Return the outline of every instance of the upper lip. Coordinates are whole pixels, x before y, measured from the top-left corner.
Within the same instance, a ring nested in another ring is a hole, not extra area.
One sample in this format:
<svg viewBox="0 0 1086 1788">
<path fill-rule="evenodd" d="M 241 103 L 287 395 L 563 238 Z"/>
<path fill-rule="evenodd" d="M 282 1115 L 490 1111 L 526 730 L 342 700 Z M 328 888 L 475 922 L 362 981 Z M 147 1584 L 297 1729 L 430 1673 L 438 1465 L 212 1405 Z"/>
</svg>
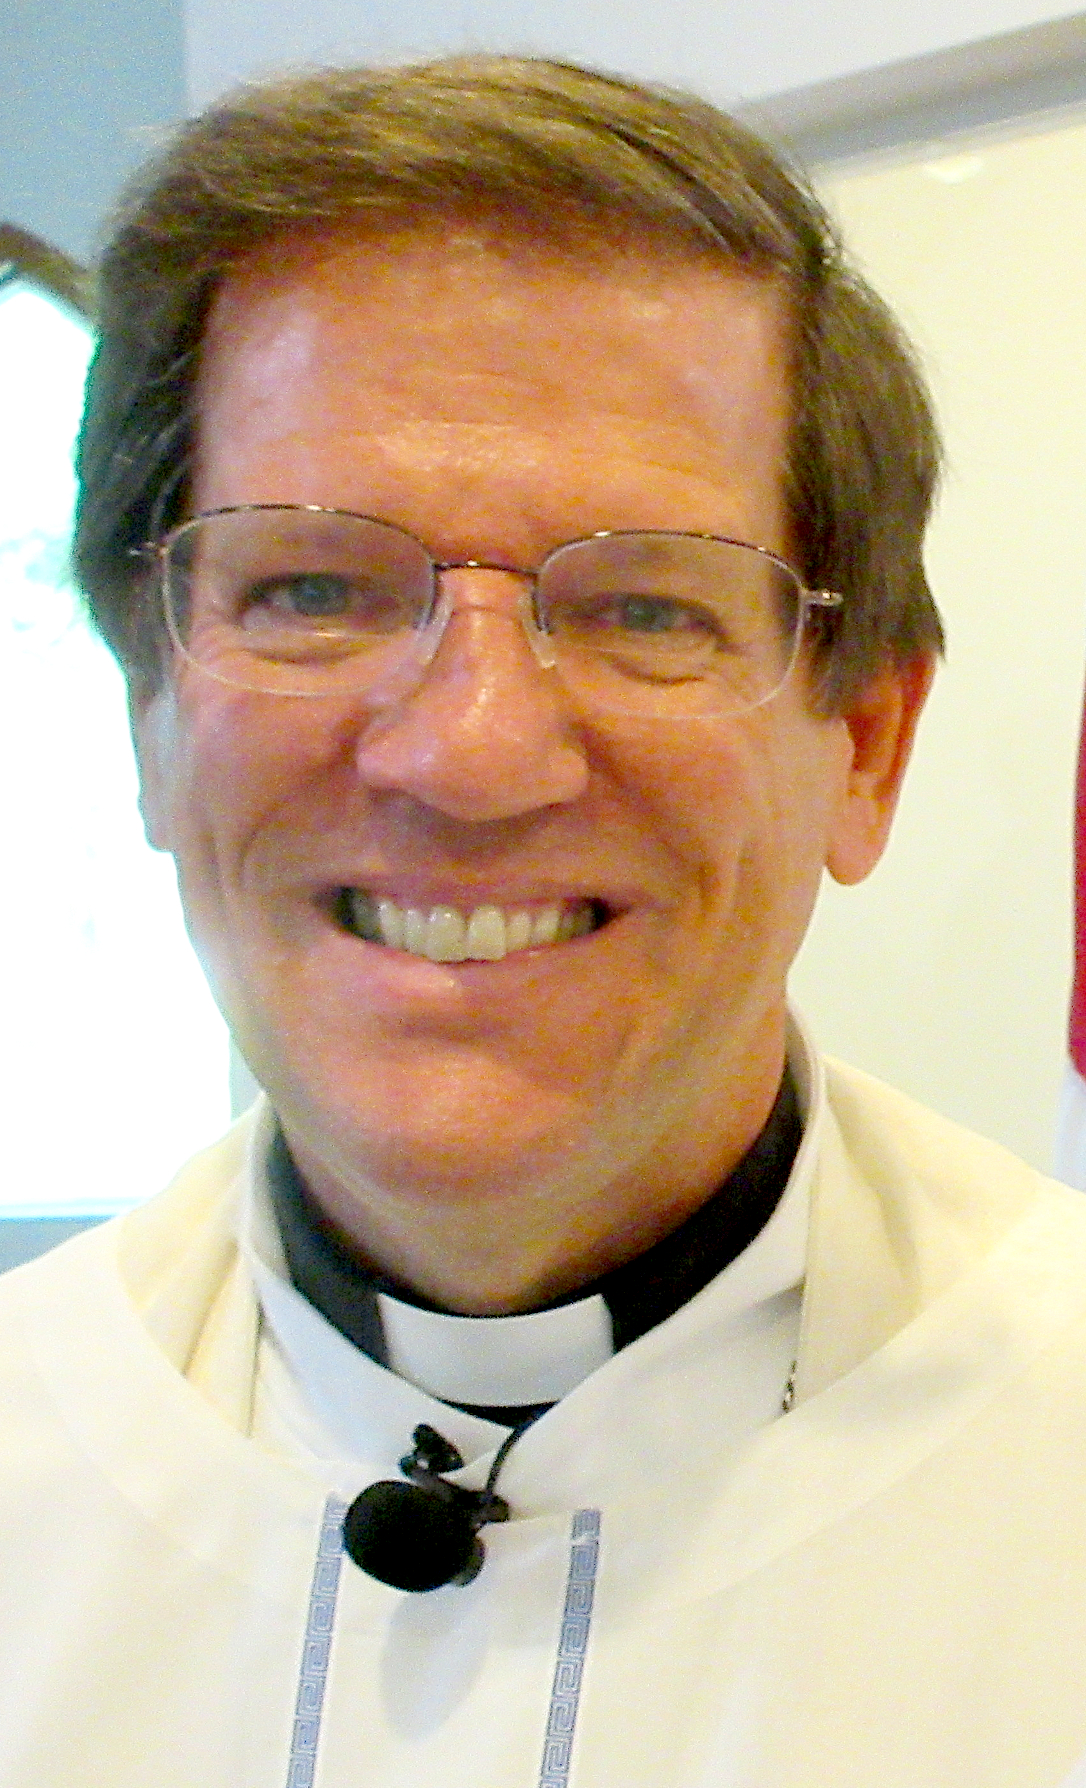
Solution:
<svg viewBox="0 0 1086 1788">
<path fill-rule="evenodd" d="M 613 910 L 613 903 L 597 893 L 584 890 L 522 890 L 511 892 L 488 889 L 405 888 L 374 882 L 347 881 L 339 885 L 343 888 L 367 894 L 375 899 L 387 899 L 404 908 L 412 907 L 424 910 L 442 906 L 468 913 L 479 907 L 490 906 L 503 910 L 556 905 L 561 906 L 595 902 Z"/>
<path fill-rule="evenodd" d="M 426 909 L 444 906 L 468 913 L 481 906 L 493 906 L 503 910 L 594 902 L 613 913 L 633 904 L 632 892 L 576 879 L 543 878 L 517 883 L 510 881 L 478 882 L 432 876 L 355 873 L 348 871 L 330 887 L 334 896 L 345 890 L 359 891 L 377 899 L 389 899 L 399 906 Z"/>
</svg>

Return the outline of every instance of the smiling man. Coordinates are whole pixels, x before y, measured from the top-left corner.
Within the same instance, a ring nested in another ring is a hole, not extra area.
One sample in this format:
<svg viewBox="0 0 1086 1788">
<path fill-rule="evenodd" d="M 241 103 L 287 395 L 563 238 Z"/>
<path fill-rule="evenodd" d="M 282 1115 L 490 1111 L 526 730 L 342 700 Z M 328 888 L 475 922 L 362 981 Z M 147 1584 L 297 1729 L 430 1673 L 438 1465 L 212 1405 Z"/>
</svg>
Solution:
<svg viewBox="0 0 1086 1788">
<path fill-rule="evenodd" d="M 153 1788 L 250 1784 L 806 1788 L 1056 1788 L 1085 1749 L 1086 1535 L 1063 1512 L 1082 1500 L 1086 1221 L 1074 1196 L 818 1052 L 787 1006 L 786 983 L 824 872 L 854 883 L 880 858 L 942 636 L 919 558 L 937 458 L 924 388 L 892 319 L 847 265 L 817 202 L 762 144 L 703 104 L 553 64 L 490 59 L 323 75 L 245 93 L 188 126 L 130 196 L 102 270 L 102 331 L 82 443 L 78 568 L 100 626 L 128 673 L 148 836 L 175 859 L 193 941 L 263 1098 L 232 1132 L 146 1207 L 8 1280 L 2 1304 L 6 1422 L 3 1782 Z"/>
<path fill-rule="evenodd" d="M 764 602 L 773 683 L 804 611 L 772 562 L 737 546 L 710 551 L 705 535 L 790 553 L 782 474 L 787 450 L 788 322 L 772 279 L 618 242 L 603 260 L 570 243 L 525 244 L 498 219 L 468 225 L 455 217 L 370 239 L 354 230 L 257 250 L 217 293 L 202 341 L 191 506 L 203 518 L 165 552 L 172 586 L 188 578 L 187 664 L 136 706 L 151 838 L 176 855 L 194 934 L 247 1059 L 273 1098 L 286 1143 L 310 1194 L 350 1244 L 402 1283 L 454 1309 L 485 1315 L 531 1307 L 622 1263 L 703 1204 L 761 1131 L 782 1081 L 786 979 L 825 864 L 852 879 L 878 856 L 928 667 L 921 660 L 884 675 L 846 714 L 812 713 L 802 675 L 732 716 L 730 641 L 711 638 L 715 601 Z M 403 679 L 386 630 L 367 635 L 375 579 L 408 583 L 419 590 L 417 616 L 404 596 L 399 651 L 430 633 Z M 553 589 L 565 608 L 524 621 L 525 597 Z M 318 568 L 309 586 L 289 580 L 274 554 Z M 779 659 L 777 601 L 793 602 L 787 650 Z M 225 633 L 221 603 L 243 612 Z"/>
</svg>

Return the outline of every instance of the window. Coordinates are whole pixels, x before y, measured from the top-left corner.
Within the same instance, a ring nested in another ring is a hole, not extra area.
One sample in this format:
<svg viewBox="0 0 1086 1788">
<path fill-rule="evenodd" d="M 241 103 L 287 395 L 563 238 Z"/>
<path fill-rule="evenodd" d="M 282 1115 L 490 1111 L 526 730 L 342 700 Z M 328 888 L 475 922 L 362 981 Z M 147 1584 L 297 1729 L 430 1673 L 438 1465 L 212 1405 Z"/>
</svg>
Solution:
<svg viewBox="0 0 1086 1788">
<path fill-rule="evenodd" d="M 0 1217 L 80 1216 L 119 1209 L 155 1192 L 189 1153 L 219 1132 L 230 1117 L 228 1037 L 184 933 L 171 860 L 149 850 L 140 831 L 123 680 L 110 654 L 88 626 L 67 571 L 74 486 L 72 452 L 93 336 L 78 306 L 79 286 L 49 278 L 49 264 L 10 257 L 10 231 L 0 231 L 0 387 L 5 394 L 0 442 L 0 733 L 4 767 L 5 867 L 0 879 L 0 925 L 4 939 L 2 1077 L 5 1098 Z"/>
</svg>

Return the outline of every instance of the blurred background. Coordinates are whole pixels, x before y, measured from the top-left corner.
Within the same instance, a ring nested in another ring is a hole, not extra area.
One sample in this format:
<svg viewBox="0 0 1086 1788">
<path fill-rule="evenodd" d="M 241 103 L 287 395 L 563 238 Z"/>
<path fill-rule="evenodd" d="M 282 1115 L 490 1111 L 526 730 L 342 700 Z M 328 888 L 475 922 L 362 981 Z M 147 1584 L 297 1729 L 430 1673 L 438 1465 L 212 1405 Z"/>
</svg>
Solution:
<svg viewBox="0 0 1086 1788">
<path fill-rule="evenodd" d="M 736 0 L 582 1 L 294 0 L 9 0 L 0 27 L 0 241 L 0 722 L 6 848 L 0 894 L 4 949 L 0 1087 L 6 1170 L 0 1182 L 0 1263 L 156 1190 L 188 1152 L 214 1135 L 249 1092 L 183 934 L 170 865 L 141 842 L 120 676 L 84 625 L 66 577 L 72 443 L 93 328 L 85 269 L 122 180 L 170 124 L 240 79 L 296 63 L 398 59 L 457 47 L 542 52 L 692 88 L 745 116 L 809 167 L 867 273 L 904 318 L 923 356 L 947 434 L 949 466 L 928 560 L 950 638 L 887 859 L 860 890 L 827 889 L 794 975 L 794 992 L 824 1045 L 1049 1168 L 1063 1065 L 1071 968 L 1073 784 L 1086 652 L 1086 344 L 1086 14 L 1012 0 L 934 0 L 890 11 L 843 0 L 831 8 L 771 0 L 753 12 Z"/>
</svg>

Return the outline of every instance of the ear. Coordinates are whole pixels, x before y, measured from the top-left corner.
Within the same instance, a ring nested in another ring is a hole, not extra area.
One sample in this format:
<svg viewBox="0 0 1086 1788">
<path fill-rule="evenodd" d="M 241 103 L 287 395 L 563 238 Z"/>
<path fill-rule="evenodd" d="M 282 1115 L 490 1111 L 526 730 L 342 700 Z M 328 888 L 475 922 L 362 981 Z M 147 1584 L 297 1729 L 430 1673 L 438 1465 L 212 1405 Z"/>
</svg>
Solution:
<svg viewBox="0 0 1086 1788">
<path fill-rule="evenodd" d="M 891 665 L 880 671 L 841 715 L 851 743 L 851 761 L 846 786 L 832 825 L 826 863 L 833 878 L 844 885 L 860 882 L 876 866 L 886 844 L 921 713 L 934 675 L 936 658 L 925 653 L 900 666 Z"/>
<path fill-rule="evenodd" d="M 166 683 L 151 691 L 147 685 L 131 684 L 128 697 L 129 719 L 139 778 L 139 809 L 147 841 L 151 848 L 169 852 L 173 847 L 171 816 L 172 768 L 176 743 L 176 711 L 172 689 Z"/>
</svg>

